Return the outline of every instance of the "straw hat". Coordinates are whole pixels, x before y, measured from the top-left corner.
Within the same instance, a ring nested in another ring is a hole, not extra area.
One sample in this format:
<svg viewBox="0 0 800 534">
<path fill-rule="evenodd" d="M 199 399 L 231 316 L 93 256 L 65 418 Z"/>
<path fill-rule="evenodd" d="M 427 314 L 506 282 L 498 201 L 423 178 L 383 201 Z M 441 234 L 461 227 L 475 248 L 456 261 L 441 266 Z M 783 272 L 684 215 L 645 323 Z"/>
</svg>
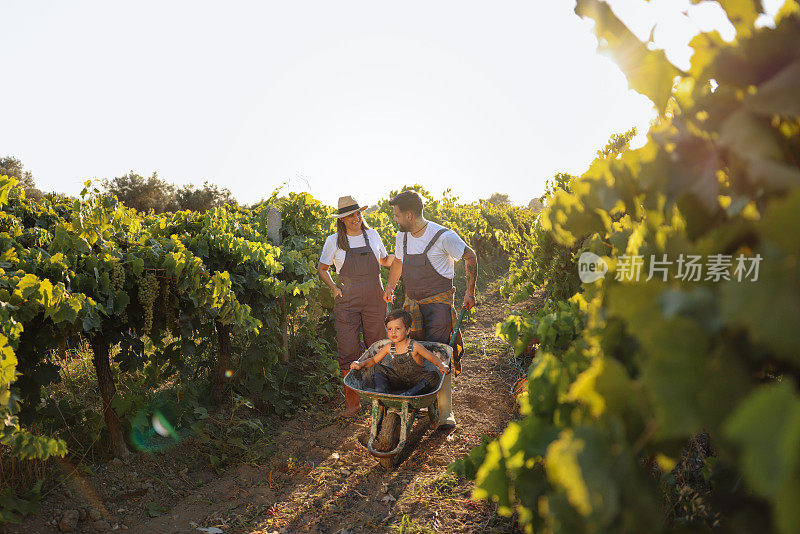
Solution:
<svg viewBox="0 0 800 534">
<path fill-rule="evenodd" d="M 338 218 L 345 217 L 357 211 L 363 211 L 369 208 L 368 206 L 360 207 L 356 201 L 352 196 L 343 196 L 338 199 L 338 212 L 333 214 L 333 217 Z"/>
</svg>

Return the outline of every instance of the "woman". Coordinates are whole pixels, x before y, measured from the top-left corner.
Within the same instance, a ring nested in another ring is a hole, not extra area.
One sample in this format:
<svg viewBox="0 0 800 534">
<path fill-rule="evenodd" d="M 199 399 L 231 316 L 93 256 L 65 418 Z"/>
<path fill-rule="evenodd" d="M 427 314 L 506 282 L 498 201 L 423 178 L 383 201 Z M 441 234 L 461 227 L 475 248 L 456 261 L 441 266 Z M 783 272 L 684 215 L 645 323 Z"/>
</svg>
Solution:
<svg viewBox="0 0 800 534">
<path fill-rule="evenodd" d="M 360 330 L 367 346 L 385 337 L 384 321 L 386 310 L 383 298 L 383 286 L 380 275 L 380 266 L 391 267 L 395 255 L 388 254 L 377 231 L 370 228 L 362 216 L 364 209 L 350 196 L 339 197 L 338 210 L 334 215 L 337 219 L 337 232 L 326 239 L 318 266 L 318 274 L 322 280 L 333 292 L 335 301 L 334 314 L 338 348 L 337 358 L 343 378 L 350 370 L 350 364 L 359 358 L 363 350 L 359 337 Z M 351 417 L 357 414 L 361 408 L 359 396 L 354 390 L 345 386 L 346 406 L 342 416 Z M 329 271 L 330 265 L 336 265 L 337 283 L 333 281 Z"/>
</svg>

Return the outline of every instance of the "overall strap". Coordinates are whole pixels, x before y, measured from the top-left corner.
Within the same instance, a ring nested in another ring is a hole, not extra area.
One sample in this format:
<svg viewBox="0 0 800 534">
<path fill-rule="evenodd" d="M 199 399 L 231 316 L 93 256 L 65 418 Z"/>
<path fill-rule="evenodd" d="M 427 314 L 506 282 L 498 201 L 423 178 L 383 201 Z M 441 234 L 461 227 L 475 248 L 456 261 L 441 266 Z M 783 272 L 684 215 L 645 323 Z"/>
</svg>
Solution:
<svg viewBox="0 0 800 534">
<path fill-rule="evenodd" d="M 396 355 L 396 349 L 395 344 L 394 342 L 390 342 L 390 353 L 392 356 Z"/>
<path fill-rule="evenodd" d="M 403 256 L 404 258 L 407 254 L 407 244 L 408 232 L 405 232 L 404 234 L 403 245 Z"/>
<path fill-rule="evenodd" d="M 423 253 L 423 254 L 427 254 L 428 252 L 432 247 L 441 235 L 447 231 L 448 229 L 446 228 L 442 228 L 437 232 L 428 244 L 425 249 Z"/>
<path fill-rule="evenodd" d="M 362 237 L 363 235 L 365 242 L 365 244 L 368 248 L 370 245 L 369 240 L 367 236 L 367 233 L 365 229 L 362 229 Z M 338 242 L 338 238 L 337 241 L 336 248 L 339 249 Z M 349 237 L 346 233 L 346 239 L 349 239 Z M 349 249 L 349 242 L 348 240 L 348 251 Z"/>
</svg>

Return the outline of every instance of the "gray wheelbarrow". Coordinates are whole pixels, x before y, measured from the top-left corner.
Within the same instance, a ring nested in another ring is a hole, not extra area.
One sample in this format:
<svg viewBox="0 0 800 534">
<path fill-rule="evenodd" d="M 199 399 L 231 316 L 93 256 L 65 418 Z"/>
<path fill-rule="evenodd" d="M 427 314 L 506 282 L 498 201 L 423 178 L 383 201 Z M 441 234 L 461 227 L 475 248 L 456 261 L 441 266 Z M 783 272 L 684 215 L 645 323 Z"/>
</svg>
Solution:
<svg viewBox="0 0 800 534">
<path fill-rule="evenodd" d="M 371 402 L 371 429 L 367 447 L 368 451 L 375 456 L 383 467 L 392 468 L 396 458 L 405 446 L 412 426 L 421 409 L 426 409 L 431 429 L 437 428 L 439 417 L 439 408 L 437 398 L 439 392 L 445 382 L 443 374 L 430 362 L 425 360 L 426 369 L 435 371 L 439 376 L 439 382 L 432 391 L 418 396 L 404 396 L 399 394 L 381 393 L 374 390 L 374 366 L 350 371 L 344 379 L 344 385 L 353 389 L 363 398 Z M 421 344 L 437 356 L 452 369 L 451 362 L 453 355 L 453 347 L 442 343 L 422 341 Z M 357 361 L 362 362 L 374 356 L 390 340 L 381 340 L 372 344 Z M 464 315 L 463 308 L 459 315 L 451 340 L 453 346 Z M 391 355 L 387 355 L 381 363 L 391 365 Z"/>
<path fill-rule="evenodd" d="M 439 419 L 437 396 L 444 382 L 443 376 L 434 365 L 425 360 L 426 369 L 435 370 L 439 376 L 438 384 L 434 390 L 419 396 L 404 396 L 399 394 L 381 393 L 374 390 L 374 366 L 348 372 L 343 384 L 355 390 L 361 397 L 371 401 L 371 432 L 367 447 L 368 451 L 379 460 L 382 466 L 389 468 L 393 466 L 395 457 L 403 450 L 414 421 L 420 410 L 426 409 L 431 426 L 434 430 Z M 445 344 L 432 342 L 418 342 L 439 357 L 448 366 L 452 357 L 452 348 Z M 372 357 L 389 341 L 383 340 L 374 343 L 358 360 L 364 361 Z M 391 366 L 390 355 L 386 355 L 382 363 Z M 376 441 L 379 446 L 383 451 L 375 449 Z"/>
</svg>

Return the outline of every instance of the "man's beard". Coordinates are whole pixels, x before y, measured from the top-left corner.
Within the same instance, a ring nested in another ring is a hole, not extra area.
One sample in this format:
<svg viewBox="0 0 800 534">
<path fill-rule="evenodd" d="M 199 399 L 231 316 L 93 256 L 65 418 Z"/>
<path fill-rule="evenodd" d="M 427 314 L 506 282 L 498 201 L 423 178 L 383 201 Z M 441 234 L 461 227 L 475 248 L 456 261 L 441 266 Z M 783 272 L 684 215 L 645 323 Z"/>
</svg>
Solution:
<svg viewBox="0 0 800 534">
<path fill-rule="evenodd" d="M 401 232 L 408 232 L 412 229 L 410 223 L 406 222 L 398 222 L 398 227 Z"/>
</svg>

